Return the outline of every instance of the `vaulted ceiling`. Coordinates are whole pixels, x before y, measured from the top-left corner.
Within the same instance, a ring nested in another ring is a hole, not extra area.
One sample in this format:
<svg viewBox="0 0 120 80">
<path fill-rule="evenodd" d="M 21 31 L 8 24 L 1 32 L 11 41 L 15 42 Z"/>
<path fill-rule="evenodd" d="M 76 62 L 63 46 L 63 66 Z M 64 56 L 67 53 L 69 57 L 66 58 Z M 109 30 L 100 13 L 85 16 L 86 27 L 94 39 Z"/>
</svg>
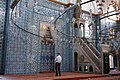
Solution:
<svg viewBox="0 0 120 80">
<path fill-rule="evenodd" d="M 90 11 L 90 8 L 92 10 L 92 13 L 98 14 L 98 8 L 101 6 L 103 10 L 103 13 L 106 13 L 108 11 L 108 9 L 110 9 L 110 7 L 113 7 L 116 8 L 117 7 L 118 8 L 119 7 L 119 10 L 120 10 L 120 0 L 95 0 L 89 3 L 82 5 L 82 9 L 89 12 Z M 66 5 L 69 5 L 71 3 L 71 4 L 76 4 L 77 2 L 81 1 L 81 3 L 87 2 L 85 2 L 90 0 L 48 0 L 48 1 L 52 1 L 59 4 L 67 6 Z M 97 5 L 100 5 L 100 6 L 97 6 Z M 101 5 L 102 4 L 102 5 Z"/>
<path fill-rule="evenodd" d="M 103 8 L 102 6 L 103 10 L 103 13 L 107 13 L 105 12 L 110 11 L 110 8 L 114 10 L 115 10 L 115 6 L 117 9 L 119 7 L 120 10 L 120 0 L 104 0 L 105 2 L 103 4 Z M 89 10 L 92 9 L 92 13 L 93 13 L 97 14 L 98 12 L 98 7 L 96 1 L 98 0 L 96 0 L 92 2 L 87 4 L 82 5 L 82 9 L 87 11 L 91 11 Z M 82 2 L 89 1 L 87 0 L 82 0 Z M 99 0 L 97 1 L 101 1 L 103 0 Z M 112 1 L 113 1 L 113 2 L 112 3 Z"/>
</svg>

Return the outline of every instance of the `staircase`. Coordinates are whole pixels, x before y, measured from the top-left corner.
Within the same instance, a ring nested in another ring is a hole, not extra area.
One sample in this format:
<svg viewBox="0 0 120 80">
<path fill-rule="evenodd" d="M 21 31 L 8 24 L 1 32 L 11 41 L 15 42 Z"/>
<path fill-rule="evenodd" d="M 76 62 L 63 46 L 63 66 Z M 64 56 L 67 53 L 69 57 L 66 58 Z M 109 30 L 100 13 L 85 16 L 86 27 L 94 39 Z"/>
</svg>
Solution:
<svg viewBox="0 0 120 80">
<path fill-rule="evenodd" d="M 94 53 L 98 58 L 101 58 L 101 53 L 94 47 L 92 43 L 90 43 L 90 41 L 86 38 L 81 39 L 85 42 L 84 43 L 88 44 L 87 45 Z"/>
<path fill-rule="evenodd" d="M 82 51 L 88 58 L 92 64 L 97 70 L 97 72 L 101 73 L 102 69 L 101 71 L 101 60 L 100 62 L 101 55 L 99 51 L 94 47 L 92 43 L 90 43 L 87 39 L 83 38 L 85 39 L 80 39 L 81 45 L 82 45 L 81 49 Z"/>
</svg>

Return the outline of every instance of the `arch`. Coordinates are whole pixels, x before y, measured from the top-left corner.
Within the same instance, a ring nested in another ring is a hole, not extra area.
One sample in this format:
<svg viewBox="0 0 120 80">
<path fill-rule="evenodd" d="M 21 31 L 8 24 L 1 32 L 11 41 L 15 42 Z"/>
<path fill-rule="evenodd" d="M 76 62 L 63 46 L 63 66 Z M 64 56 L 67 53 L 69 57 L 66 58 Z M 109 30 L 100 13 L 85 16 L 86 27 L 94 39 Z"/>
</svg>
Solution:
<svg viewBox="0 0 120 80">
<path fill-rule="evenodd" d="M 88 70 L 88 66 L 86 64 L 84 67 L 84 71 L 87 72 Z"/>
<path fill-rule="evenodd" d="M 82 66 L 79 66 L 79 71 L 82 71 Z"/>
<path fill-rule="evenodd" d="M 119 56 L 115 53 L 117 53 L 115 47 L 113 46 L 115 46 L 113 42 L 111 46 L 110 44 L 110 52 L 109 59 L 109 63 L 110 71 L 112 69 L 116 69 L 117 67 L 117 56 Z"/>
<path fill-rule="evenodd" d="M 113 70 L 114 66 L 113 54 L 110 54 L 109 57 L 109 64 L 111 70 L 112 68 Z"/>
<path fill-rule="evenodd" d="M 77 37 L 78 35 L 78 26 L 76 22 L 74 25 L 74 36 Z"/>
<path fill-rule="evenodd" d="M 76 52 L 74 52 L 74 70 L 77 71 L 78 71 L 78 53 Z"/>
<path fill-rule="evenodd" d="M 91 66 L 89 66 L 89 71 L 92 72 L 93 72 L 93 67 Z"/>
<path fill-rule="evenodd" d="M 44 37 L 41 41 L 41 51 L 40 58 L 41 56 L 43 61 L 40 62 L 40 66 L 41 68 L 40 72 L 51 72 L 52 71 L 53 73 L 54 69 L 54 56 L 55 58 L 54 53 L 55 55 L 54 51 L 55 47 L 53 44 L 54 43 L 53 36 L 52 37 L 50 27 L 47 27 Z M 45 66 L 46 68 L 44 68 Z M 49 51 L 50 51 L 50 52 L 49 53 Z M 45 53 L 44 54 L 44 52 L 45 52 Z M 48 65 L 48 63 L 49 63 L 49 64 Z M 46 67 L 46 66 L 47 66 L 48 67 Z"/>
<path fill-rule="evenodd" d="M 81 37 L 85 37 L 85 27 L 83 23 L 80 23 L 79 26 L 81 30 L 80 31 L 80 35 Z"/>
</svg>

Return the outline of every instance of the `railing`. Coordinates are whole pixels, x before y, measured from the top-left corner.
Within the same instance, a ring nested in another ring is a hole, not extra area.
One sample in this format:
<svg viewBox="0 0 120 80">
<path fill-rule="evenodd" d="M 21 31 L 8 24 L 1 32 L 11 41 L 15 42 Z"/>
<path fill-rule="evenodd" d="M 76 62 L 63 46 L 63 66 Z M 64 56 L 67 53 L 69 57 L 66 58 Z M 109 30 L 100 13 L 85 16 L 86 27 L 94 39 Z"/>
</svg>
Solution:
<svg viewBox="0 0 120 80">
<path fill-rule="evenodd" d="M 98 58 L 101 58 L 101 53 L 94 47 L 92 43 L 91 44 L 87 38 L 84 38 L 83 40 L 86 44 L 87 42 L 87 45 L 94 53 Z"/>
<path fill-rule="evenodd" d="M 101 70 L 101 66 L 100 65 L 101 63 L 99 59 L 94 53 L 87 45 L 81 38 L 80 41 L 82 44 L 82 48 L 84 52 L 86 55 L 90 60 L 98 69 L 99 70 Z"/>
<path fill-rule="evenodd" d="M 86 51 L 86 49 L 85 51 L 82 47 L 81 50 L 87 57 L 92 63 L 93 67 L 97 69 L 97 72 L 101 72 L 101 71 L 100 67 L 96 66 L 100 63 L 98 62 L 95 63 L 93 59 L 93 58 L 90 57 Z M 98 63 L 97 65 L 95 64 Z M 96 61 L 98 61 L 97 59 Z"/>
</svg>

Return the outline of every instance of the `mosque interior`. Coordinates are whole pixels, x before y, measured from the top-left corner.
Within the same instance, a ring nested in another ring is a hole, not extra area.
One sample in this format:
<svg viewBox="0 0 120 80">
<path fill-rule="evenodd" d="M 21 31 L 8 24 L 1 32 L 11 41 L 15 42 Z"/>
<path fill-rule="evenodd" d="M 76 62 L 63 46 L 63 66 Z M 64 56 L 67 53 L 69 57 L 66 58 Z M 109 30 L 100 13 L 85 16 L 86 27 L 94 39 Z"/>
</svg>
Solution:
<svg viewBox="0 0 120 80">
<path fill-rule="evenodd" d="M 62 72 L 74 72 L 91 73 L 109 74 L 110 70 L 116 69 L 114 70 L 120 71 L 120 0 L 0 0 L 0 74 L 31 74 L 43 72 L 54 72 L 54 59 L 58 52 L 61 54 L 62 58 L 61 68 Z"/>
</svg>

